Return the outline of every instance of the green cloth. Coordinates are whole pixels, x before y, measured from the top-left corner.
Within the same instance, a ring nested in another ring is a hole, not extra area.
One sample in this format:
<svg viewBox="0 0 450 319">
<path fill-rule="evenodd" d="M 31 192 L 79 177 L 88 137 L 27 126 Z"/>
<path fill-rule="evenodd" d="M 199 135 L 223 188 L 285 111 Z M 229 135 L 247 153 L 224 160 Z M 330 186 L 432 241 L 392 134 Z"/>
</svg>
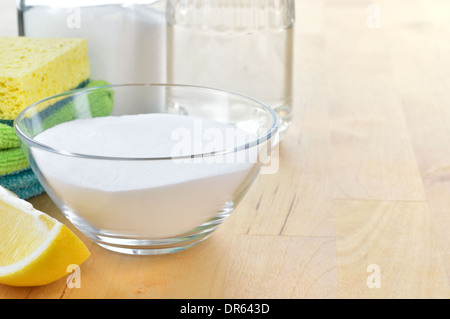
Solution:
<svg viewBox="0 0 450 319">
<path fill-rule="evenodd" d="M 5 124 L 0 123 L 0 175 L 8 174 L 25 169 L 28 165 L 28 162 L 20 146 L 19 141 L 15 133 L 13 128 Z"/>
<path fill-rule="evenodd" d="M 41 112 L 50 112 L 51 114 L 45 117 L 42 123 L 43 131 L 63 122 L 74 120 L 78 118 L 90 118 L 110 115 L 112 113 L 113 105 L 113 96 L 114 92 L 112 90 L 105 88 L 104 90 L 100 89 L 87 95 L 88 99 L 87 100 L 85 95 L 79 96 L 75 95 L 64 99 L 55 103 Z M 85 88 L 96 87 L 110 84 L 108 82 L 99 80 L 98 80 L 88 82 Z"/>
<path fill-rule="evenodd" d="M 14 129 L 10 126 L 9 125 L 0 123 L 0 150 L 1 150 L 20 147 L 19 141 L 15 133 Z"/>
<path fill-rule="evenodd" d="M 21 148 L 14 148 L 0 151 L 0 175 L 11 174 L 18 171 L 22 170 L 28 167 L 29 165 L 28 161 L 25 156 Z"/>
</svg>

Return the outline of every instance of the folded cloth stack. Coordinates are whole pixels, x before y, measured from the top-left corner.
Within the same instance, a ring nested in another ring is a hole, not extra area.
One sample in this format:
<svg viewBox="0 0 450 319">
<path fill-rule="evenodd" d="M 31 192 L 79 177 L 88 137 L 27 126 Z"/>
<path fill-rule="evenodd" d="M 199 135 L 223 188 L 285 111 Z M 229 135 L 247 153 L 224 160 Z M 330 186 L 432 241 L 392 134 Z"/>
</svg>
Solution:
<svg viewBox="0 0 450 319">
<path fill-rule="evenodd" d="M 45 191 L 31 169 L 27 160 L 22 150 L 17 136 L 14 130 L 12 121 L 0 120 L 0 185 L 15 193 L 19 198 L 26 199 L 42 194 Z M 44 125 L 45 130 L 57 124 L 75 119 L 75 117 L 80 110 L 75 107 L 72 98 L 66 98 L 50 106 L 41 112 L 49 112 Z M 113 106 L 113 91 L 106 89 L 89 96 L 89 117 L 107 116 L 111 114 Z M 94 87 L 108 85 L 108 82 L 97 80 L 99 81 L 88 81 L 84 87 Z"/>
</svg>

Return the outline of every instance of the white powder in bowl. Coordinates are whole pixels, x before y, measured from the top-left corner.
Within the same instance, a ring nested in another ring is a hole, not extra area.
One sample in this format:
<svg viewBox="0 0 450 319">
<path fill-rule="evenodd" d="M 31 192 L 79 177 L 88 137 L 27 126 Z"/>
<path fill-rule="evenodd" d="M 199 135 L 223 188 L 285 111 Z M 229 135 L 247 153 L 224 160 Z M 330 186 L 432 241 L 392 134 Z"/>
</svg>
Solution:
<svg viewBox="0 0 450 319">
<path fill-rule="evenodd" d="M 226 155 L 184 160 L 97 160 L 59 155 L 40 150 L 33 149 L 32 153 L 46 181 L 65 206 L 90 225 L 107 233 L 132 237 L 159 238 L 176 236 L 193 229 L 216 215 L 224 205 L 233 201 L 240 186 L 244 183 L 255 164 L 255 156 L 246 152 L 239 152 Z M 35 136 L 37 141 L 59 150 L 90 155 L 135 158 L 165 157 L 196 154 L 230 148 L 249 140 L 250 135 L 228 124 L 186 116 L 166 114 L 146 114 L 140 115 L 115 116 L 77 120 L 60 124 Z"/>
</svg>

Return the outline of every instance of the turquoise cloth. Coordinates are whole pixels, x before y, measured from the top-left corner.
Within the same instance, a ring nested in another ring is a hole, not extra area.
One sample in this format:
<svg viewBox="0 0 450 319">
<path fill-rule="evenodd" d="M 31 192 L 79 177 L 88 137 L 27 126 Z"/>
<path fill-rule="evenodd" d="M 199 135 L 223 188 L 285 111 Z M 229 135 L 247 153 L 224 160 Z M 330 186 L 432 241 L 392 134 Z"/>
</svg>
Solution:
<svg viewBox="0 0 450 319">
<path fill-rule="evenodd" d="M 17 195 L 20 199 L 27 199 L 44 193 L 44 190 L 30 167 L 26 169 L 13 174 L 9 174 L 0 176 L 0 185 L 8 189 Z"/>
</svg>

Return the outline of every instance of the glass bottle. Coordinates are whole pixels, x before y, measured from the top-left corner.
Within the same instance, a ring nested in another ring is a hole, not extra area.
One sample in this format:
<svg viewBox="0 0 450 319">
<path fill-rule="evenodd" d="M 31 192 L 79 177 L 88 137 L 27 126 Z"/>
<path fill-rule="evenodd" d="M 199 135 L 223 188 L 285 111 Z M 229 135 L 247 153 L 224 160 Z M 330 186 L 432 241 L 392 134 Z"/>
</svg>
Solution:
<svg viewBox="0 0 450 319">
<path fill-rule="evenodd" d="M 170 83 L 199 85 L 224 89 L 244 94 L 266 103 L 277 112 L 281 123 L 281 136 L 286 132 L 291 122 L 292 112 L 293 41 L 295 18 L 294 0 L 167 0 L 167 26 L 168 66 L 167 78 Z"/>
</svg>

